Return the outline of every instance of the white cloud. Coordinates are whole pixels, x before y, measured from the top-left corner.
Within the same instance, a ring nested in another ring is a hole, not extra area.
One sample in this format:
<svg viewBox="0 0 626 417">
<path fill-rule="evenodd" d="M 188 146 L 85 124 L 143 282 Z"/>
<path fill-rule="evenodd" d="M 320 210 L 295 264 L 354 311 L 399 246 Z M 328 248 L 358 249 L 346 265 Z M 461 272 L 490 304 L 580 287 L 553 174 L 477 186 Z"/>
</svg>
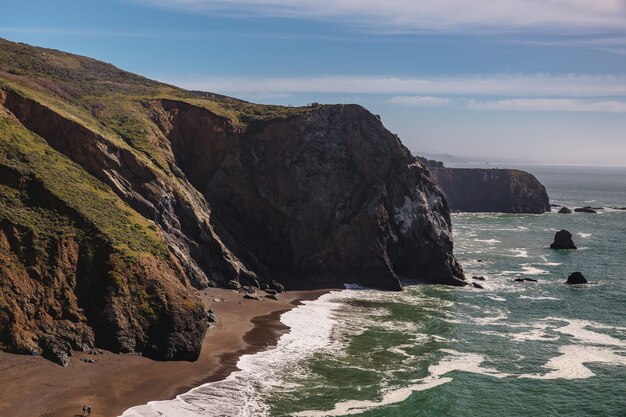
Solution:
<svg viewBox="0 0 626 417">
<path fill-rule="evenodd" d="M 533 75 L 494 75 L 455 77 L 419 77 L 407 78 L 380 76 L 344 76 L 267 78 L 259 77 L 192 77 L 182 80 L 169 80 L 169 82 L 190 89 L 207 91 L 238 96 L 267 96 L 275 94 L 381 94 L 410 96 L 455 96 L 546 97 L 626 97 L 626 76 L 602 76 L 578 74 L 558 75 L 535 74 Z"/>
<path fill-rule="evenodd" d="M 474 110 L 519 111 L 544 112 L 550 112 L 554 111 L 563 112 L 597 112 L 620 113 L 626 113 L 626 101 L 612 100 L 601 101 L 597 100 L 569 99 L 539 98 L 528 99 L 522 98 L 520 99 L 513 99 L 489 101 L 482 101 L 470 100 L 465 103 L 466 108 Z"/>
<path fill-rule="evenodd" d="M 345 21 L 361 25 L 371 29 L 440 32 L 456 32 L 470 30 L 483 30 L 499 32 L 541 31 L 558 33 L 564 30 L 574 32 L 590 32 L 623 31 L 626 26 L 626 4 L 624 0 L 416 0 L 262 0 L 136 0 L 144 3 L 196 12 L 235 15 L 308 18 Z"/>
<path fill-rule="evenodd" d="M 388 101 L 393 104 L 397 104 L 411 106 L 420 106 L 431 107 L 450 105 L 453 101 L 447 98 L 427 96 L 395 96 Z"/>
</svg>

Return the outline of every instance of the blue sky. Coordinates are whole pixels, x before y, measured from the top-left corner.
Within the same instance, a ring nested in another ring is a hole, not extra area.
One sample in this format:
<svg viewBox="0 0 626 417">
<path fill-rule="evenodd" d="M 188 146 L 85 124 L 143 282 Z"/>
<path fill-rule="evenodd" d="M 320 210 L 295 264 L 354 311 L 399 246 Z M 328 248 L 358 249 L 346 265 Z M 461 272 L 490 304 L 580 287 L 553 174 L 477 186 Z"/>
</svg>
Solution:
<svg viewBox="0 0 626 417">
<path fill-rule="evenodd" d="M 59 49 L 103 60 L 130 71 L 187 88 L 217 92 L 259 102 L 300 105 L 315 101 L 327 103 L 360 103 L 372 111 L 414 151 L 480 156 L 496 161 L 584 164 L 626 164 L 626 0 L 614 0 L 334 0 L 175 0 L 29 1 L 4 1 L 0 6 L 0 36 L 12 40 Z"/>
</svg>

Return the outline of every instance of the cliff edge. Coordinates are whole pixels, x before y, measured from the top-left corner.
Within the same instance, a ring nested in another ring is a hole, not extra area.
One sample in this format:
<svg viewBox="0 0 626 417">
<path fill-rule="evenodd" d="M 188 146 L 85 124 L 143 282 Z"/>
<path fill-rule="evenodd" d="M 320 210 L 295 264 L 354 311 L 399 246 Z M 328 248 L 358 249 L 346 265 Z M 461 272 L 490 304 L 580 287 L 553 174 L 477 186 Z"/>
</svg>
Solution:
<svg viewBox="0 0 626 417">
<path fill-rule="evenodd" d="M 445 197 L 431 180 L 426 169 L 374 115 L 357 105 L 290 107 L 260 105 L 213 94 L 188 91 L 140 77 L 96 60 L 0 39 L 0 304 L 0 347 L 9 351 L 41 354 L 66 365 L 72 351 L 101 347 L 121 352 L 139 351 L 156 359 L 193 359 L 198 356 L 208 319 L 195 289 L 226 285 L 233 280 L 250 287 L 281 284 L 289 288 L 318 288 L 351 282 L 380 289 L 401 290 L 401 279 L 464 286 L 462 269 L 454 258 L 449 210 Z"/>
<path fill-rule="evenodd" d="M 431 167 L 430 171 L 433 179 L 442 189 L 448 200 L 451 210 L 465 212 L 488 212 L 541 214 L 551 210 L 548 196 L 545 187 L 531 174 L 523 171 L 511 169 L 488 169 Z"/>
</svg>

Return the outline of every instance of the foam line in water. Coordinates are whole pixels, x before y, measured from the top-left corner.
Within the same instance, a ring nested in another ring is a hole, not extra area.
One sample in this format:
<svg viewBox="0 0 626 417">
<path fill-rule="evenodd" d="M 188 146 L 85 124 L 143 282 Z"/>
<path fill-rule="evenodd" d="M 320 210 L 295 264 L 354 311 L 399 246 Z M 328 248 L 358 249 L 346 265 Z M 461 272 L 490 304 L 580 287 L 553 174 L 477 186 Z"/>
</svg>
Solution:
<svg viewBox="0 0 626 417">
<path fill-rule="evenodd" d="M 567 325 L 554 330 L 557 332 L 570 335 L 580 342 L 594 345 L 617 346 L 622 347 L 626 346 L 626 342 L 612 336 L 587 329 L 587 327 L 606 328 L 609 326 L 596 326 L 594 322 L 584 320 L 564 319 L 555 319 L 564 321 L 568 323 Z"/>
<path fill-rule="evenodd" d="M 592 377 L 595 375 L 591 370 L 584 365 L 590 363 L 602 363 L 626 366 L 626 356 L 621 355 L 609 349 L 589 346 L 571 345 L 567 345 L 559 348 L 560 355 L 549 360 L 543 367 L 552 370 L 544 374 L 526 374 L 520 375 L 520 378 L 542 379 L 584 379 Z"/>
<path fill-rule="evenodd" d="M 440 351 L 449 354 L 436 365 L 429 366 L 429 376 L 420 380 L 415 384 L 385 392 L 380 401 L 364 400 L 350 400 L 337 403 L 333 409 L 324 411 L 318 410 L 309 410 L 296 413 L 292 416 L 305 417 L 328 417 L 360 414 L 375 408 L 402 402 L 408 399 L 413 392 L 424 391 L 452 381 L 452 377 L 443 376 L 454 371 L 459 371 L 486 375 L 498 378 L 510 377 L 510 374 L 502 373 L 492 368 L 481 367 L 481 363 L 485 360 L 483 356 L 475 353 L 462 353 L 452 350 L 445 349 Z"/>
</svg>

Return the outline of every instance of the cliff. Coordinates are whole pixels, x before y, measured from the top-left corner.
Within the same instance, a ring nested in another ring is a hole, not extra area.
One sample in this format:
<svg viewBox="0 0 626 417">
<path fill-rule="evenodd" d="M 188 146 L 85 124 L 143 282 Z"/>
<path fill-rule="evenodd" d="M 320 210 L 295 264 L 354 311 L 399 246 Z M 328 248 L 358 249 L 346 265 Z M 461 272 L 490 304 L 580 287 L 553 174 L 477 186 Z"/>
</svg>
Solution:
<svg viewBox="0 0 626 417">
<path fill-rule="evenodd" d="M 121 352 L 138 351 L 158 359 L 195 359 L 206 329 L 206 315 L 194 289 L 225 285 L 231 279 L 253 287 L 281 283 L 290 288 L 311 288 L 352 282 L 372 287 L 399 290 L 403 278 L 429 283 L 463 285 L 461 268 L 453 257 L 450 219 L 446 201 L 421 164 L 378 119 L 360 106 L 311 106 L 297 108 L 259 105 L 208 93 L 191 92 L 146 79 L 92 59 L 0 40 L 0 317 L 0 345 L 6 350 L 29 353 L 35 350 L 65 365 L 72 351 L 98 346 Z"/>
<path fill-rule="evenodd" d="M 534 213 L 538 214 L 550 211 L 549 199 L 544 186 L 531 174 L 523 171 L 510 169 L 473 169 L 431 167 L 430 171 L 434 182 L 440 186 L 447 198 L 451 209 L 455 211 L 470 212 Z"/>
</svg>

